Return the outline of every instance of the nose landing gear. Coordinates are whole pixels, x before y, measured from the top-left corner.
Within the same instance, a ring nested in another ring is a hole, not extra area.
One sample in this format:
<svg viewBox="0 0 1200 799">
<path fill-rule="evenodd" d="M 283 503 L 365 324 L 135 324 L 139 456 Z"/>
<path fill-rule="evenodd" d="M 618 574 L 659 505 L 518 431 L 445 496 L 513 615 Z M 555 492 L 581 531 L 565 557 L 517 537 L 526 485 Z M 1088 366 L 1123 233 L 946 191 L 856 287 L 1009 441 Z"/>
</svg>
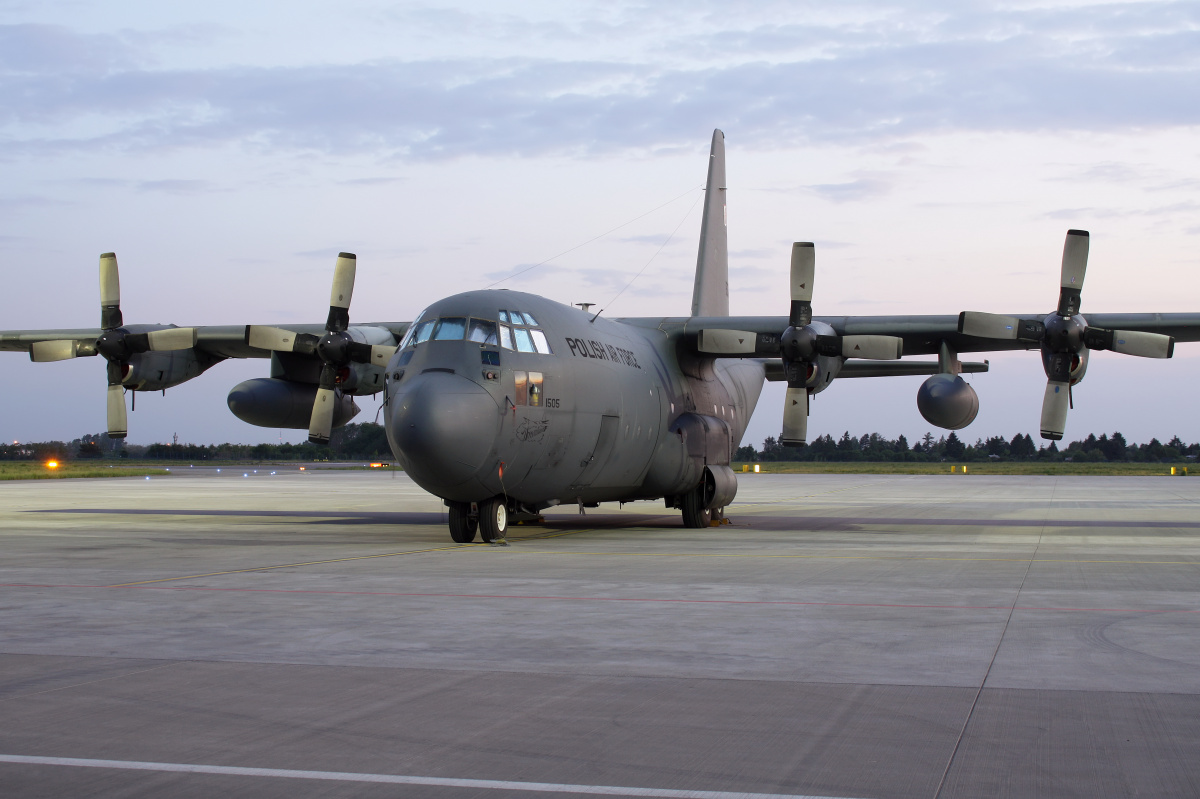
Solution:
<svg viewBox="0 0 1200 799">
<path fill-rule="evenodd" d="M 509 521 L 508 509 L 504 497 L 497 497 L 479 504 L 479 530 L 482 540 L 487 543 L 501 542 L 505 537 Z"/>
<path fill-rule="evenodd" d="M 449 510 L 449 525 L 451 537 L 455 543 L 466 544 L 474 541 L 479 527 L 478 517 L 472 514 L 472 509 L 470 503 L 447 502 Z"/>
<path fill-rule="evenodd" d="M 509 525 L 509 512 L 504 497 L 497 497 L 478 503 L 446 502 L 449 512 L 449 525 L 452 541 L 462 544 L 472 543 L 478 533 L 484 542 L 489 543 L 503 542 Z"/>
</svg>

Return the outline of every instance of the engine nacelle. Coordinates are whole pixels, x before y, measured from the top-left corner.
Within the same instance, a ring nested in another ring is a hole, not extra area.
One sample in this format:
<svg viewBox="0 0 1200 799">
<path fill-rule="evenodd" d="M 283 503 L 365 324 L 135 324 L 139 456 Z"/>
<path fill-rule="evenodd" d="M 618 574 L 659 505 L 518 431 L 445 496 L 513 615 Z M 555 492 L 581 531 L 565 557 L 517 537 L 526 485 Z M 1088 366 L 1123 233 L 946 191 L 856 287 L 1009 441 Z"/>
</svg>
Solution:
<svg viewBox="0 0 1200 799">
<path fill-rule="evenodd" d="M 959 376 L 945 373 L 930 376 L 922 385 L 918 392 L 917 403 L 921 415 L 931 424 L 949 430 L 961 429 L 973 422 L 979 412 L 979 401 L 975 390 Z"/>
<path fill-rule="evenodd" d="M 257 378 L 242 382 L 232 389 L 227 398 L 228 407 L 239 419 L 253 425 L 271 428 L 308 429 L 318 386 L 313 384 L 296 382 L 274 378 Z M 334 408 L 333 428 L 341 427 L 351 420 L 360 410 L 350 396 L 339 394 Z"/>
<path fill-rule="evenodd" d="M 127 363 L 129 367 L 122 379 L 122 385 L 132 390 L 145 391 L 156 391 L 176 386 L 201 374 L 213 362 L 202 363 L 195 349 L 184 350 L 136 353 L 129 356 Z"/>
</svg>

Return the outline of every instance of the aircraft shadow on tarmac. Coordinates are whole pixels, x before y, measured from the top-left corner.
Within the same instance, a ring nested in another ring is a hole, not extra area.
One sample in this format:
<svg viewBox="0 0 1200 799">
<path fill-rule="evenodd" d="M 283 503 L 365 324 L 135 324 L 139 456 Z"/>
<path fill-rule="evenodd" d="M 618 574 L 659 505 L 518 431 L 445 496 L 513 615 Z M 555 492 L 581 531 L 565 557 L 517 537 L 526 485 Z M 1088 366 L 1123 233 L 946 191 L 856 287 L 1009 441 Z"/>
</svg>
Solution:
<svg viewBox="0 0 1200 799">
<path fill-rule="evenodd" d="M 892 527 L 971 527 L 1045 529 L 1066 528 L 1082 529 L 1200 529 L 1200 522 L 1135 520 L 1065 520 L 946 518 L 940 519 L 889 517 L 819 517 L 748 515 L 738 518 L 735 510 L 731 525 L 733 529 L 750 527 L 766 531 L 819 532 L 866 532 L 865 528 Z M 427 512 L 267 510 L 175 509 L 98 509 L 77 508 L 73 509 L 41 509 L 26 511 L 32 513 L 56 513 L 166 516 L 203 516 L 286 519 L 293 523 L 303 520 L 312 525 L 442 525 L 446 519 L 444 513 Z M 550 531 L 579 531 L 618 528 L 683 529 L 675 516 L 648 514 L 632 518 L 628 515 L 608 514 L 550 516 L 539 524 L 517 527 L 513 531 L 531 531 L 540 528 Z"/>
</svg>

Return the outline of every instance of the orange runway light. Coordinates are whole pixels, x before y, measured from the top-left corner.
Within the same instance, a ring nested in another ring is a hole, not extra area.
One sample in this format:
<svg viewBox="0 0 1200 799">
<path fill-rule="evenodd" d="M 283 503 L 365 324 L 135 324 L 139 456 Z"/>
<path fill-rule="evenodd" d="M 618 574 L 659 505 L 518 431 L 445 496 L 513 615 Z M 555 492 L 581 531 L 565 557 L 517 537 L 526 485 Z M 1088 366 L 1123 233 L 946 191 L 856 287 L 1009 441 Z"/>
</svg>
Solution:
<svg viewBox="0 0 1200 799">
<path fill-rule="evenodd" d="M 54 460 L 46 461 L 46 468 L 51 469 L 56 469 L 60 466 L 58 462 Z"/>
<path fill-rule="evenodd" d="M 382 463 L 371 463 L 370 466 L 372 468 L 380 468 L 384 466 L 384 464 Z"/>
<path fill-rule="evenodd" d="M 301 471 L 305 471 L 306 469 L 306 468 L 302 466 L 298 468 Z"/>
</svg>

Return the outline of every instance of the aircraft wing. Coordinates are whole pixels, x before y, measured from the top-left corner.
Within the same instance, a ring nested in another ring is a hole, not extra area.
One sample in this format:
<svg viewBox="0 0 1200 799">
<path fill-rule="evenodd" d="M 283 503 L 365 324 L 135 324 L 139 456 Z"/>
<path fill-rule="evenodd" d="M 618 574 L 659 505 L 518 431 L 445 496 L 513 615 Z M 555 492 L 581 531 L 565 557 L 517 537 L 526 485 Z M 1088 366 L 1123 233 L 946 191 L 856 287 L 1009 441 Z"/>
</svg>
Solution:
<svg viewBox="0 0 1200 799">
<path fill-rule="evenodd" d="M 814 321 L 828 323 L 840 336 L 889 336 L 903 339 L 903 356 L 937 355 L 943 342 L 957 353 L 1021 350 L 1037 348 L 1037 344 L 1026 341 L 976 337 L 959 332 L 960 315 L 892 315 L 875 316 L 814 317 Z M 681 335 L 693 341 L 703 330 L 742 331 L 755 335 L 754 347 L 738 353 L 722 353 L 733 356 L 759 357 L 779 354 L 778 339 L 790 324 L 787 316 L 755 316 L 751 317 L 720 317 L 668 318 L 654 321 L 654 326 L 666 332 Z M 1154 333 L 1173 337 L 1178 342 L 1200 342 L 1200 313 L 1095 313 L 1086 315 L 1089 325 L 1098 328 Z M 1017 319 L 1042 320 L 1046 313 L 1013 314 Z M 642 324 L 647 320 L 626 320 Z"/>
<path fill-rule="evenodd" d="M 77 356 L 96 355 L 95 342 L 105 331 L 98 328 L 58 329 L 0 331 L 0 351 L 32 353 L 35 344 L 65 341 L 75 342 Z M 272 350 L 249 346 L 247 325 L 195 326 L 195 342 L 191 349 L 220 358 L 269 358 Z M 354 327 L 370 327 L 387 329 L 398 339 L 402 337 L 408 326 L 406 322 L 363 323 Z M 326 331 L 323 324 L 287 325 L 278 326 L 297 333 L 319 337 Z M 163 330 L 189 330 L 194 329 L 160 325 L 130 325 L 126 327 L 135 333 Z"/>
</svg>

